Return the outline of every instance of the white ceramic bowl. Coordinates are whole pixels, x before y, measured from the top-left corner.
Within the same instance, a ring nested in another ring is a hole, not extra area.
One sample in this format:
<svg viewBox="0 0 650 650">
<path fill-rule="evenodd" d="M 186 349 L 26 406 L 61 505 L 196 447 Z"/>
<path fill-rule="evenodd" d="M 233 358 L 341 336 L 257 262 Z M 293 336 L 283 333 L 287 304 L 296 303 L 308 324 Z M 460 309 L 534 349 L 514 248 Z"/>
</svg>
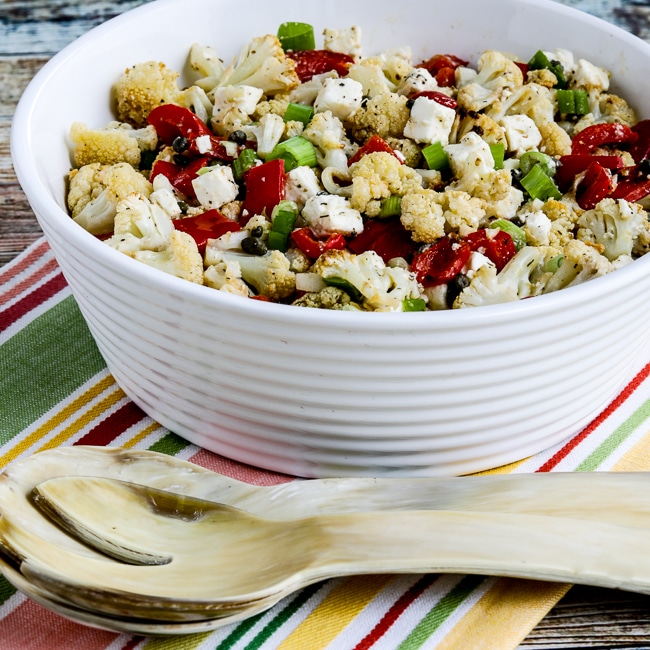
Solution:
<svg viewBox="0 0 650 650">
<path fill-rule="evenodd" d="M 574 434 L 610 402 L 630 373 L 647 341 L 650 310 L 650 256 L 580 287 L 516 303 L 456 311 L 419 313 L 352 313 L 302 309 L 233 297 L 156 271 L 107 247 L 76 225 L 65 211 L 64 178 L 71 164 L 65 138 L 72 120 L 100 127 L 110 120 L 109 88 L 127 66 L 155 58 L 180 71 L 192 42 L 211 44 L 228 60 L 253 36 L 276 31 L 279 22 L 299 19 L 317 28 L 361 25 L 365 54 L 409 44 L 418 59 L 443 51 L 475 61 L 481 50 L 495 48 L 529 57 L 538 49 L 566 48 L 612 70 L 618 92 L 631 99 L 641 115 L 650 103 L 650 46 L 603 21 L 553 2 L 541 0 L 404 0 L 329 0 L 325 2 L 248 0 L 244 9 L 226 0 L 158 0 L 107 22 L 64 49 L 39 72 L 22 97 L 13 123 L 12 150 L 17 174 L 111 372 L 125 392 L 155 420 L 200 446 L 253 465 L 302 476 L 395 475 L 423 476 L 466 473 L 500 465 L 543 450 Z"/>
</svg>

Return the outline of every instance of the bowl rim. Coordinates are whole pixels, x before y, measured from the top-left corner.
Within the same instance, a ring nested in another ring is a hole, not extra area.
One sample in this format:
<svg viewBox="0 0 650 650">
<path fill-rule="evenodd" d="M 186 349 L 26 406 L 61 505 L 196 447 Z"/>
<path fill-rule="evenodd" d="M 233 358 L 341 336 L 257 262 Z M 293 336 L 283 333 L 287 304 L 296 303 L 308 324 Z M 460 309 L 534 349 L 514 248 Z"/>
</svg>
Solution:
<svg viewBox="0 0 650 650">
<path fill-rule="evenodd" d="M 99 262 L 165 293 L 219 309 L 223 309 L 253 318 L 280 321 L 290 320 L 298 325 L 315 325 L 344 329 L 361 325 L 370 330 L 385 330 L 389 325 L 392 330 L 429 330 L 439 326 L 445 327 L 511 321 L 551 312 L 564 310 L 580 302 L 600 300 L 644 275 L 650 274 L 650 253 L 613 272 L 577 286 L 529 299 L 465 309 L 417 312 L 367 312 L 300 309 L 289 305 L 241 298 L 175 277 L 136 261 L 111 248 L 73 222 L 37 175 L 29 172 L 34 165 L 33 140 L 31 133 L 32 116 L 40 95 L 51 77 L 97 38 L 118 30 L 123 23 L 141 15 L 147 15 L 176 4 L 180 0 L 154 0 L 146 4 L 133 8 L 98 25 L 74 40 L 53 56 L 34 76 L 21 95 L 13 117 L 10 135 L 10 152 L 16 175 L 38 219 L 42 213 L 73 245 L 88 252 Z M 650 61 L 650 44 L 616 25 L 578 9 L 552 0 L 517 0 L 518 5 L 526 5 L 592 24 L 599 29 L 603 28 L 636 49 L 641 49 Z"/>
</svg>

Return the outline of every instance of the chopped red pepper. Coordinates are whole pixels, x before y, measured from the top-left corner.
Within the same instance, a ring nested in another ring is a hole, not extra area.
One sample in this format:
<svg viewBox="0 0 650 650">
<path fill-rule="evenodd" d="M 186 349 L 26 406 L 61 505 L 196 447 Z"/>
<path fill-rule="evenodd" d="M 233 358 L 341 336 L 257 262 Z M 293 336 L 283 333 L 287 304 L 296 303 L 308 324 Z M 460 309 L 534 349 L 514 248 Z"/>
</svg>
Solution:
<svg viewBox="0 0 650 650">
<path fill-rule="evenodd" d="M 187 165 L 182 166 L 174 163 L 161 160 L 155 162 L 152 168 L 150 179 L 152 182 L 157 175 L 161 174 L 169 180 L 174 188 L 180 192 L 188 199 L 192 200 L 197 198 L 191 181 L 197 177 L 197 172 L 209 163 L 209 158 L 205 157 L 201 157 L 190 161 Z"/>
<path fill-rule="evenodd" d="M 249 169 L 245 174 L 246 194 L 240 224 L 245 225 L 252 216 L 265 214 L 269 220 L 273 209 L 285 197 L 285 184 L 284 159 L 275 159 Z"/>
<path fill-rule="evenodd" d="M 593 209 L 601 200 L 605 198 L 612 192 L 613 186 L 613 181 L 611 171 L 605 168 L 597 162 L 592 162 L 587 169 L 576 187 L 576 200 L 578 204 L 582 209 L 587 210 Z"/>
<path fill-rule="evenodd" d="M 632 202 L 637 202 L 644 198 L 650 194 L 650 180 L 646 179 L 644 180 L 627 180 L 619 181 L 610 196 L 615 199 L 623 199 Z"/>
<path fill-rule="evenodd" d="M 354 254 L 360 254 L 368 250 L 373 250 L 386 262 L 399 256 L 409 261 L 419 245 L 412 240 L 410 232 L 406 230 L 399 219 L 368 219 L 364 226 L 364 230 L 348 242 L 348 247 Z"/>
<path fill-rule="evenodd" d="M 445 236 L 424 251 L 415 255 L 410 268 L 416 275 L 417 280 L 425 286 L 429 287 L 449 282 L 460 273 L 472 252 L 470 245 L 466 242 Z"/>
<path fill-rule="evenodd" d="M 242 230 L 239 224 L 229 219 L 215 209 L 212 209 L 198 215 L 174 220 L 174 225 L 177 230 L 182 231 L 192 236 L 196 243 L 200 253 L 204 254 L 208 239 L 215 239 L 228 232 L 232 232 Z"/>
<path fill-rule="evenodd" d="M 349 66 L 354 62 L 354 58 L 350 55 L 337 52 L 331 52 L 327 50 L 303 50 L 299 51 L 287 51 L 287 56 L 294 60 L 296 64 L 295 70 L 301 82 L 309 81 L 313 76 L 331 71 L 335 71 L 341 76 L 347 75 Z"/>
<path fill-rule="evenodd" d="M 149 114 L 146 121 L 155 128 L 159 138 L 165 145 L 171 145 L 176 138 L 180 136 L 184 137 L 190 140 L 202 135 L 212 135 L 210 130 L 206 124 L 194 113 L 190 109 L 173 104 L 163 104 L 153 109 Z"/>
<path fill-rule="evenodd" d="M 523 75 L 525 82 L 530 67 L 528 63 L 515 61 L 514 64 L 518 66 L 521 71 Z"/>
<path fill-rule="evenodd" d="M 650 120 L 642 120 L 632 127 L 632 131 L 637 135 L 637 139 L 628 149 L 634 160 L 638 164 L 650 157 Z"/>
<path fill-rule="evenodd" d="M 456 100 L 444 93 L 436 91 L 421 91 L 409 95 L 409 98 L 414 100 L 420 97 L 425 97 L 432 100 L 441 105 L 455 110 L 458 105 Z"/>
<path fill-rule="evenodd" d="M 439 86 L 443 87 L 447 87 L 455 85 L 455 71 L 458 66 L 467 66 L 469 62 L 449 54 L 437 54 L 429 59 L 418 64 L 416 67 L 424 68 L 428 70 L 431 75 L 435 77 Z"/>
<path fill-rule="evenodd" d="M 574 182 L 575 176 L 585 171 L 592 162 L 596 162 L 605 168 L 616 171 L 624 168 L 625 164 L 621 157 L 612 155 L 594 156 L 587 154 L 572 154 L 559 157 L 559 164 L 554 178 L 560 190 L 566 192 Z"/>
<path fill-rule="evenodd" d="M 595 124 L 587 127 L 574 136 L 572 143 L 572 154 L 588 154 L 598 147 L 609 144 L 632 144 L 637 140 L 638 136 L 631 128 L 623 124 L 617 123 L 604 123 L 600 124 Z"/>
<path fill-rule="evenodd" d="M 341 234 L 337 233 L 330 235 L 327 239 L 321 240 L 317 239 L 309 227 L 305 227 L 292 231 L 291 237 L 295 245 L 308 257 L 313 260 L 316 259 L 327 250 L 334 249 L 341 250 L 347 247 L 347 243 L 345 237 Z"/>
<path fill-rule="evenodd" d="M 488 236 L 486 229 L 480 229 L 469 234 L 463 238 L 464 242 L 468 243 L 472 251 L 476 251 L 483 254 L 495 264 L 497 271 L 501 271 L 510 260 L 516 253 L 516 248 L 512 238 L 508 233 L 502 230 L 497 230 L 496 234 Z"/>
<path fill-rule="evenodd" d="M 376 134 L 373 134 L 357 151 L 348 161 L 348 166 L 349 166 L 357 162 L 364 156 L 371 153 L 382 152 L 390 153 L 403 163 L 404 161 L 387 142 L 383 138 Z"/>
</svg>

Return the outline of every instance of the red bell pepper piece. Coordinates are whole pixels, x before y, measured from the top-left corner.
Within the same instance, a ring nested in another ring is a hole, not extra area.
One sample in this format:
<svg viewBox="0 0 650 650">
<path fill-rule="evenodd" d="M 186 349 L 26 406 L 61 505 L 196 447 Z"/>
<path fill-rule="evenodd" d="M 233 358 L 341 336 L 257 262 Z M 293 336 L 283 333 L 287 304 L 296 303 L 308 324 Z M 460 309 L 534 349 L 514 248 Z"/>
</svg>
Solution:
<svg viewBox="0 0 650 650">
<path fill-rule="evenodd" d="M 429 287 L 449 282 L 461 271 L 470 256 L 471 248 L 467 242 L 445 236 L 424 251 L 415 255 L 411 264 L 411 270 L 415 273 L 417 280 L 425 286 Z"/>
<path fill-rule="evenodd" d="M 601 124 L 595 124 L 587 127 L 574 136 L 572 142 L 572 154 L 588 154 L 598 147 L 609 144 L 632 144 L 637 140 L 638 136 L 631 128 L 623 124 L 617 123 L 605 123 Z"/>
<path fill-rule="evenodd" d="M 623 199 L 632 202 L 637 202 L 644 198 L 650 194 L 650 180 L 646 179 L 644 180 L 627 180 L 619 181 L 610 196 L 615 199 Z"/>
<path fill-rule="evenodd" d="M 325 50 L 302 50 L 300 51 L 289 51 L 285 54 L 296 62 L 295 70 L 301 82 L 309 81 L 313 76 L 331 71 L 335 71 L 341 76 L 347 75 L 349 66 L 354 62 L 354 58 L 350 55 L 337 52 L 332 52 Z"/>
<path fill-rule="evenodd" d="M 498 230 L 494 235 L 489 235 L 485 229 L 480 229 L 469 234 L 462 239 L 467 243 L 472 251 L 480 252 L 494 263 L 498 271 L 501 271 L 510 260 L 516 253 L 516 248 L 511 236 L 506 232 L 502 230 Z"/>
<path fill-rule="evenodd" d="M 414 100 L 420 97 L 425 97 L 434 101 L 439 104 L 455 110 L 458 105 L 456 100 L 442 92 L 434 91 L 421 91 L 409 95 L 409 98 Z"/>
<path fill-rule="evenodd" d="M 361 233 L 349 241 L 348 247 L 354 254 L 360 254 L 368 250 L 373 250 L 386 262 L 393 258 L 400 257 L 410 261 L 418 246 L 412 239 L 409 231 L 405 229 L 400 220 L 396 219 L 371 219 L 367 220 Z"/>
<path fill-rule="evenodd" d="M 275 159 L 249 169 L 245 176 L 246 192 L 240 224 L 245 225 L 252 216 L 264 214 L 270 220 L 273 208 L 285 197 L 285 186 L 284 159 Z"/>
<path fill-rule="evenodd" d="M 632 127 L 632 131 L 637 135 L 637 140 L 630 146 L 628 150 L 637 164 L 638 164 L 650 157 L 650 120 L 642 120 Z"/>
<path fill-rule="evenodd" d="M 357 162 L 364 156 L 371 153 L 382 152 L 390 153 L 403 163 L 404 159 L 399 156 L 395 151 L 383 138 L 376 134 L 373 134 L 357 151 L 348 161 L 348 166 L 349 166 Z"/>
<path fill-rule="evenodd" d="M 455 71 L 458 66 L 467 66 L 469 62 L 449 54 L 436 54 L 431 58 L 416 65 L 418 67 L 427 69 L 431 75 L 435 77 L 439 86 L 443 87 L 447 87 L 455 85 Z"/>
<path fill-rule="evenodd" d="M 200 253 L 204 254 L 208 239 L 215 239 L 228 232 L 232 232 L 242 230 L 239 224 L 229 219 L 215 209 L 212 209 L 196 216 L 177 219 L 173 221 L 175 228 L 192 236 L 196 243 Z"/>
<path fill-rule="evenodd" d="M 559 157 L 559 164 L 554 178 L 560 190 L 566 192 L 574 182 L 575 176 L 585 171 L 592 162 L 597 162 L 603 167 L 611 170 L 616 171 L 624 168 L 625 164 L 621 157 L 612 155 L 594 156 L 587 154 L 572 154 Z"/>
<path fill-rule="evenodd" d="M 161 174 L 168 178 L 174 188 L 183 194 L 187 199 L 192 200 L 197 198 L 191 181 L 197 177 L 197 172 L 208 164 L 210 158 L 202 157 L 190 161 L 187 165 L 182 166 L 174 163 L 162 160 L 155 162 L 152 168 L 150 179 L 152 182 L 157 175 Z"/>
<path fill-rule="evenodd" d="M 610 195 L 613 189 L 613 181 L 611 171 L 605 168 L 597 162 L 592 162 L 587 169 L 576 187 L 576 200 L 578 204 L 582 209 L 587 210 L 593 209 L 600 201 Z"/>
<path fill-rule="evenodd" d="M 292 231 L 291 237 L 295 245 L 308 257 L 313 260 L 316 259 L 327 250 L 334 249 L 341 250 L 347 247 L 347 242 L 344 236 L 338 233 L 333 234 L 323 240 L 317 239 L 309 227 L 306 227 Z"/>
<path fill-rule="evenodd" d="M 525 82 L 530 67 L 528 63 L 515 61 L 515 64 L 521 71 Z"/>
<path fill-rule="evenodd" d="M 165 145 L 171 145 L 176 138 L 180 136 L 184 137 L 190 140 L 202 135 L 213 135 L 208 127 L 197 115 L 187 108 L 173 104 L 163 104 L 153 109 L 149 114 L 146 121 L 155 128 L 159 138 Z"/>
</svg>

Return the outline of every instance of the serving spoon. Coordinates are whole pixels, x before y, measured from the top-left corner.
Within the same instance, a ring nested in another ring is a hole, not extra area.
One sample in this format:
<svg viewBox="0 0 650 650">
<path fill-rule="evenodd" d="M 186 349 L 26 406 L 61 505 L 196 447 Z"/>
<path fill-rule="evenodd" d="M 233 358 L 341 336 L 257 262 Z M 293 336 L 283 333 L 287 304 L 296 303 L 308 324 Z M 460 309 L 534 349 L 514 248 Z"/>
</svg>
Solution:
<svg viewBox="0 0 650 650">
<path fill-rule="evenodd" d="M 646 553 L 650 539 L 650 518 L 646 495 L 640 495 L 636 505 L 620 516 L 608 512 L 600 518 L 594 508 L 587 518 L 506 512 L 448 511 L 367 512 L 328 514 L 289 520 L 268 520 L 229 506 L 113 479 L 64 477 L 45 481 L 36 488 L 36 502 L 70 534 L 101 552 L 129 564 L 100 560 L 86 556 L 71 557 L 69 551 L 55 548 L 40 556 L 32 554 L 25 536 L 9 531 L 5 538 L 22 557 L 21 574 L 64 585 L 72 592 L 80 590 L 98 594 L 97 609 L 110 594 L 127 595 L 145 607 L 159 599 L 176 601 L 180 610 L 205 616 L 208 605 L 237 608 L 253 603 L 269 605 L 311 583 L 336 576 L 372 573 L 466 573 L 509 576 L 594 585 L 650 593 L 650 561 Z M 627 478 L 649 481 L 644 475 L 611 474 L 611 487 Z"/>
</svg>

